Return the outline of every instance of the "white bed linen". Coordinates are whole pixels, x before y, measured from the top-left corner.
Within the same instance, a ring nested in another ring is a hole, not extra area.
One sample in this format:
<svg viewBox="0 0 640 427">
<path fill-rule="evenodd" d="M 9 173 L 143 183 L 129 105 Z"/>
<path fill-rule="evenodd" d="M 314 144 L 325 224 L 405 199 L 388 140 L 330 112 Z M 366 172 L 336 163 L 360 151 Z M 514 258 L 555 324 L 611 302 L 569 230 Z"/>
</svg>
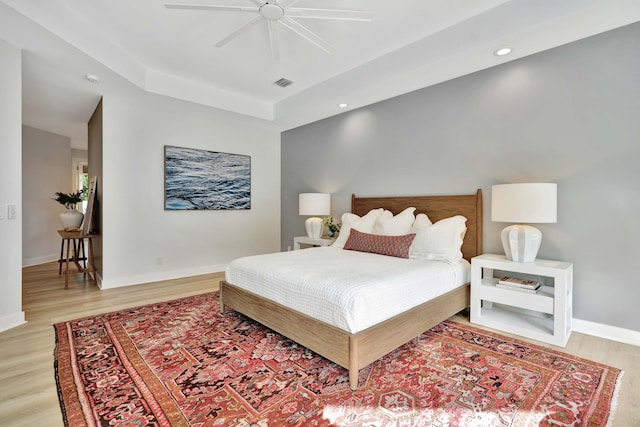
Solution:
<svg viewBox="0 0 640 427">
<path fill-rule="evenodd" d="M 356 333 L 469 282 L 470 264 L 464 259 L 454 265 L 444 261 L 405 259 L 341 249 L 333 247 L 320 247 L 293 251 L 245 257 L 231 261 L 226 270 L 226 282 L 271 300 L 346 331 Z"/>
</svg>

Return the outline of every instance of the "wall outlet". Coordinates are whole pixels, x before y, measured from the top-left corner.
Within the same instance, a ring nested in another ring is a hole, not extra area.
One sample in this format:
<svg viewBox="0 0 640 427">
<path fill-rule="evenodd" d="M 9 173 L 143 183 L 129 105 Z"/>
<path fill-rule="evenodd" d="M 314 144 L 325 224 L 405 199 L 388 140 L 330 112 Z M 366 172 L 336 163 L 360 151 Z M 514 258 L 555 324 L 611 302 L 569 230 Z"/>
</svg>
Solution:
<svg viewBox="0 0 640 427">
<path fill-rule="evenodd" d="M 16 219 L 17 211 L 17 206 L 13 204 L 9 204 L 7 207 L 7 213 L 8 219 Z"/>
</svg>

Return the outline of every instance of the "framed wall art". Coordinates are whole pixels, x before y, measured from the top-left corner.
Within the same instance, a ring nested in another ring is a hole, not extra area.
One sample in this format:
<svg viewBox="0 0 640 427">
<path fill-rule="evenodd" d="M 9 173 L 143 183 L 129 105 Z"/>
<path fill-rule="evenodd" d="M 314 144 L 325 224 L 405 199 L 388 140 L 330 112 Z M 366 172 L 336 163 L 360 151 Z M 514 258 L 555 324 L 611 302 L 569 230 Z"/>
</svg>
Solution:
<svg viewBox="0 0 640 427">
<path fill-rule="evenodd" d="M 251 208 L 251 156 L 172 146 L 164 146 L 165 174 L 165 210 L 238 210 Z"/>
</svg>

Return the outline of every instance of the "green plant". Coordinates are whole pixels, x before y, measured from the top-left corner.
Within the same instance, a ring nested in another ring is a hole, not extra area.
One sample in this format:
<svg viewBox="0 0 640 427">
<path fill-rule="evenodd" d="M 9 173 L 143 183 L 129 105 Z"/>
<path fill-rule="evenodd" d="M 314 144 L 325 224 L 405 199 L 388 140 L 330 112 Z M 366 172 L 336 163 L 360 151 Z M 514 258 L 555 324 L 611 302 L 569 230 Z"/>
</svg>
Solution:
<svg viewBox="0 0 640 427">
<path fill-rule="evenodd" d="M 335 222 L 334 221 L 333 217 L 324 217 L 322 221 L 323 225 L 327 226 L 329 230 L 330 231 L 335 233 L 340 231 L 341 226 L 339 223 Z"/>
<path fill-rule="evenodd" d="M 76 203 L 79 203 L 86 199 L 87 194 L 86 193 L 86 188 L 80 191 L 75 193 L 67 193 L 57 192 L 55 193 L 56 197 L 52 199 L 63 205 L 68 209 L 74 208 Z"/>
</svg>

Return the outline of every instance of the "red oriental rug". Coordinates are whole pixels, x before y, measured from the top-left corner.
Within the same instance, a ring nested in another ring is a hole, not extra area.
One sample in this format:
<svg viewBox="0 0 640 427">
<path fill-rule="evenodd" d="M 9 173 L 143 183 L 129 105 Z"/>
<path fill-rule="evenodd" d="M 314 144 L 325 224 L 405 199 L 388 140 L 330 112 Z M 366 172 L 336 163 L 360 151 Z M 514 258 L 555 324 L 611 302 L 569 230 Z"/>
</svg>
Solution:
<svg viewBox="0 0 640 427">
<path fill-rule="evenodd" d="M 236 312 L 219 313 L 218 293 L 210 293 L 56 324 L 55 368 L 61 406 L 66 426 L 96 426 L 432 426 L 604 426 L 610 420 L 621 370 L 453 322 L 445 321 L 362 370 L 358 390 L 350 392 L 346 370 Z"/>
</svg>

